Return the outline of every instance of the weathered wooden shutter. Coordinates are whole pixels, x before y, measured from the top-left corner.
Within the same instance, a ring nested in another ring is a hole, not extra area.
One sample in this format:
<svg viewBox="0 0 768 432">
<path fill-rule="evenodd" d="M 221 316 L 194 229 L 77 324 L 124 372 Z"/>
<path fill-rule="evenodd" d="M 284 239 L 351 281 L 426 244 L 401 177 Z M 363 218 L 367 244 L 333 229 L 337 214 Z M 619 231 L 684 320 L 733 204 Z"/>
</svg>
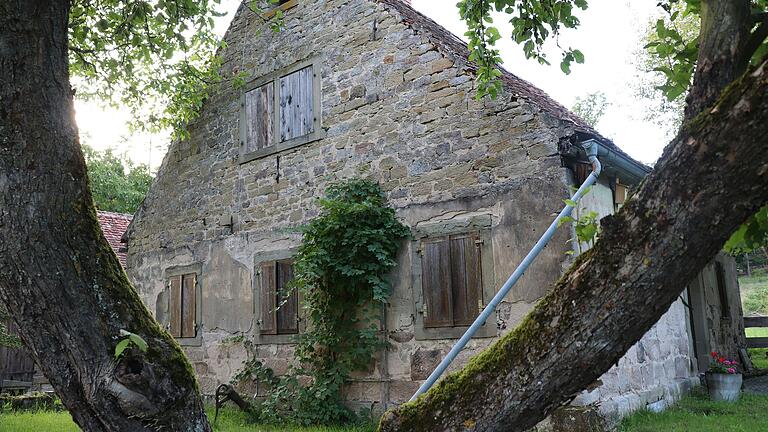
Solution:
<svg viewBox="0 0 768 432">
<path fill-rule="evenodd" d="M 185 274 L 182 279 L 182 307 L 181 338 L 192 338 L 196 336 L 196 276 L 195 272 L 190 274 Z"/>
<path fill-rule="evenodd" d="M 170 278 L 170 306 L 169 310 L 170 322 L 170 332 L 173 337 L 181 337 L 182 317 L 182 277 L 180 276 L 174 276 Z"/>
<path fill-rule="evenodd" d="M 479 313 L 479 302 L 481 290 L 481 276 L 480 253 L 476 240 L 480 240 L 472 234 L 465 236 L 453 236 L 450 241 L 451 255 L 451 275 L 453 326 L 470 326 Z"/>
<path fill-rule="evenodd" d="M 273 145 L 273 127 L 274 105 L 274 83 L 271 82 L 262 86 L 250 91 L 245 94 L 245 115 L 247 127 L 246 132 L 246 152 L 252 152 Z"/>
<path fill-rule="evenodd" d="M 313 85 L 314 79 L 313 66 L 308 66 L 279 79 L 280 138 L 281 142 L 309 134 L 314 131 L 314 94 Z"/>
<path fill-rule="evenodd" d="M 424 316 L 424 326 L 428 328 L 452 326 L 452 306 L 450 243 L 448 237 L 428 240 L 422 243 L 422 294 L 426 309 Z"/>
<path fill-rule="evenodd" d="M 277 334 L 287 334 L 298 333 L 298 296 L 295 288 L 287 292 L 288 284 L 293 278 L 293 266 L 291 261 L 287 260 L 277 262 L 277 276 L 278 302 L 281 305 L 277 312 Z"/>
<path fill-rule="evenodd" d="M 261 319 L 260 334 L 277 334 L 276 311 L 276 263 L 273 261 L 261 263 L 261 294 L 260 298 Z"/>
</svg>

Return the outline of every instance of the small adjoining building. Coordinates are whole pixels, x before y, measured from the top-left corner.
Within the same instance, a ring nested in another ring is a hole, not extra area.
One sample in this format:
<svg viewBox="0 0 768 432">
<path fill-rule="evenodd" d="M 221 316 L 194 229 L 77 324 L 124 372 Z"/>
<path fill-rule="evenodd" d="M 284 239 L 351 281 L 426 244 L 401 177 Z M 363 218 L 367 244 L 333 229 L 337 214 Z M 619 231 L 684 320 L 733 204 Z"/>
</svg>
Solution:
<svg viewBox="0 0 768 432">
<path fill-rule="evenodd" d="M 590 169 L 579 143 L 596 139 L 605 171 L 582 205 L 605 216 L 617 210 L 650 170 L 533 85 L 504 70 L 499 98 L 475 100 L 475 68 L 464 42 L 401 0 L 293 0 L 281 3 L 285 25 L 279 33 L 270 31 L 263 17 L 242 4 L 225 36 L 226 47 L 221 51 L 223 76 L 248 75 L 246 86 L 227 79 L 203 104 L 199 118 L 189 125 L 189 138 L 171 145 L 147 197 L 128 230 L 128 273 L 147 306 L 187 350 L 204 393 L 211 395 L 219 384 L 229 381 L 246 359 L 255 358 L 282 374 L 293 359 L 293 339 L 306 325 L 299 299 L 293 298 L 275 312 L 275 294 L 292 275 L 292 259 L 302 239 L 295 229 L 318 215 L 317 200 L 333 180 L 361 176 L 379 181 L 401 220 L 412 229 L 413 240 L 404 241 L 391 277 L 394 286 L 380 331 L 390 344 L 368 372 L 356 374 L 344 393 L 350 403 L 379 411 L 408 399 L 510 275 Z M 660 407 L 676 399 L 698 381 L 712 349 L 734 356 L 743 344 L 740 303 L 733 259 L 720 255 L 693 281 L 679 281 L 680 289 L 690 287 L 662 318 L 595 386 L 574 401 L 612 419 L 643 406 Z M 453 369 L 515 327 L 572 262 L 572 230 L 564 226 L 459 357 Z M 234 341 L 244 337 L 253 342 L 248 348 Z"/>
</svg>

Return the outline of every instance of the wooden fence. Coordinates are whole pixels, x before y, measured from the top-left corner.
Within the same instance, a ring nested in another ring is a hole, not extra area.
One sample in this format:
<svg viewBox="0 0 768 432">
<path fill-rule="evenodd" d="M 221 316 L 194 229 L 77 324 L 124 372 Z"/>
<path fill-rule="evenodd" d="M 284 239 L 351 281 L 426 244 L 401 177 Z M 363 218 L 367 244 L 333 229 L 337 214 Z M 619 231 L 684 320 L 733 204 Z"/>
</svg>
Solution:
<svg viewBox="0 0 768 432">
<path fill-rule="evenodd" d="M 757 317 L 751 316 L 753 317 L 744 317 L 744 324 L 745 328 L 768 328 L 768 316 L 763 316 Z M 749 337 L 746 339 L 748 348 L 768 348 L 768 337 Z"/>
<path fill-rule="evenodd" d="M 6 388 L 28 387 L 32 382 L 33 376 L 35 372 L 35 363 L 24 347 L 14 348 L 0 347 L 0 389 Z M 16 330 L 15 325 L 11 322 L 6 323 L 9 333 L 13 334 Z"/>
</svg>

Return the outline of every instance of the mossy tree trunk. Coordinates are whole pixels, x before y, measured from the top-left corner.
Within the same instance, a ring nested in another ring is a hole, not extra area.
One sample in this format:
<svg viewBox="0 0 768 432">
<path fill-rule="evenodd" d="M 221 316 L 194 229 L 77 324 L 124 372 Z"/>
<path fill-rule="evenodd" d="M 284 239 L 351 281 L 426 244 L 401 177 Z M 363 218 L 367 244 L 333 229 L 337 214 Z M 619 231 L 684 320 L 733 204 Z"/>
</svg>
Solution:
<svg viewBox="0 0 768 432">
<path fill-rule="evenodd" d="M 75 123 L 67 60 L 68 1 L 8 0 L 0 1 L 0 297 L 19 326 L 23 340 L 79 426 L 86 431 L 210 431 L 190 365 L 177 343 L 156 323 L 131 286 L 118 261 L 101 233 L 87 182 L 86 170 Z M 150 345 L 146 353 L 130 348 L 122 359 L 115 363 L 114 352 L 122 328 L 140 335 Z"/>
<path fill-rule="evenodd" d="M 753 36 L 745 43 L 752 27 L 747 0 L 703 0 L 701 47 L 699 63 L 686 114 L 686 124 L 668 147 L 654 170 L 618 214 L 602 219 L 602 236 L 593 249 L 582 255 L 518 327 L 476 357 L 462 370 L 447 377 L 420 398 L 385 414 L 379 428 L 381 432 L 406 431 L 526 431 L 596 380 L 613 365 L 655 324 L 700 270 L 717 254 L 732 233 L 768 201 L 768 84 L 768 65 L 764 63 L 724 89 L 747 68 L 744 60 L 756 49 Z"/>
</svg>

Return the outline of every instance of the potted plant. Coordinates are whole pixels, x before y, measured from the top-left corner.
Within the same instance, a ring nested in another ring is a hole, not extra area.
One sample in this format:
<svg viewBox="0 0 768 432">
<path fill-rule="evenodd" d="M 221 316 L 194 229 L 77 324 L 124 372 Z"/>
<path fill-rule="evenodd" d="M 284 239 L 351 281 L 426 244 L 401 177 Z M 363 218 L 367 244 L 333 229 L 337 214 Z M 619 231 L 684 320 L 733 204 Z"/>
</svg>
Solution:
<svg viewBox="0 0 768 432">
<path fill-rule="evenodd" d="M 734 402 L 739 400 L 742 383 L 742 375 L 739 371 L 737 362 L 722 356 L 718 353 L 714 351 L 710 353 L 712 358 L 709 369 L 706 374 L 706 380 L 709 394 L 711 399 L 715 401 L 727 401 Z"/>
</svg>

